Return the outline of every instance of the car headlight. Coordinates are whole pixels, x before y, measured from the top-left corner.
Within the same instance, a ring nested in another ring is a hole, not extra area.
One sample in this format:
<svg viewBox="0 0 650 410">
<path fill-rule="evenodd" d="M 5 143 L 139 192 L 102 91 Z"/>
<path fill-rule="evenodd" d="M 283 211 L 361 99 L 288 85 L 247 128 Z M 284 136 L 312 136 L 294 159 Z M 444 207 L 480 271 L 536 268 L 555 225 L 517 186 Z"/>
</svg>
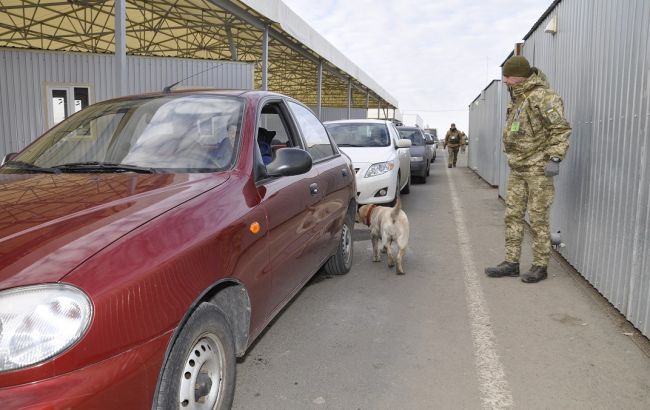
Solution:
<svg viewBox="0 0 650 410">
<path fill-rule="evenodd" d="M 424 160 L 425 159 L 421 156 L 412 156 L 411 159 L 412 162 L 420 162 Z"/>
<path fill-rule="evenodd" d="M 395 168 L 394 162 L 390 161 L 391 162 L 385 162 L 372 164 L 368 169 L 365 175 L 365 178 L 373 177 L 376 176 L 381 175 L 390 171 Z"/>
<path fill-rule="evenodd" d="M 91 322 L 92 314 L 92 306 L 88 297 L 80 290 L 72 286 L 60 284 L 45 284 L 11 289 L 0 292 L 0 372 L 25 367 L 41 362 L 58 354 L 67 349 L 82 337 Z"/>
</svg>

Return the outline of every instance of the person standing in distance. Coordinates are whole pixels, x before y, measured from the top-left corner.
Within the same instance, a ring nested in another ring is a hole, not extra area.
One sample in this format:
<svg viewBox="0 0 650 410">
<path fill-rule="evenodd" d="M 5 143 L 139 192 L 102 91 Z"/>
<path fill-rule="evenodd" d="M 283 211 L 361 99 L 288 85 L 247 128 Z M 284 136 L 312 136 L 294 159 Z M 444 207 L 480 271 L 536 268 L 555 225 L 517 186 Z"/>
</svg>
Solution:
<svg viewBox="0 0 650 410">
<path fill-rule="evenodd" d="M 502 66 L 503 82 L 508 88 L 511 100 L 507 110 L 507 120 L 503 135 L 504 148 L 511 171 L 508 178 L 505 220 L 505 261 L 494 267 L 485 268 L 485 273 L 490 277 L 519 276 L 519 265 L 523 235 L 525 213 L 528 209 L 533 238 L 533 264 L 529 271 L 520 276 L 522 281 L 528 283 L 538 282 L 547 278 L 547 268 L 551 249 L 549 219 L 549 211 L 554 195 L 554 186 L 553 177 L 559 174 L 560 163 L 566 155 L 571 128 L 564 116 L 562 99 L 551 89 L 545 75 L 537 68 L 532 68 L 524 56 L 513 56 Z"/>
<path fill-rule="evenodd" d="M 444 143 L 444 147 L 448 149 L 448 168 L 456 167 L 457 158 L 459 149 L 462 144 L 462 138 L 461 133 L 456 127 L 454 123 L 452 123 L 449 130 L 447 131 Z"/>
</svg>

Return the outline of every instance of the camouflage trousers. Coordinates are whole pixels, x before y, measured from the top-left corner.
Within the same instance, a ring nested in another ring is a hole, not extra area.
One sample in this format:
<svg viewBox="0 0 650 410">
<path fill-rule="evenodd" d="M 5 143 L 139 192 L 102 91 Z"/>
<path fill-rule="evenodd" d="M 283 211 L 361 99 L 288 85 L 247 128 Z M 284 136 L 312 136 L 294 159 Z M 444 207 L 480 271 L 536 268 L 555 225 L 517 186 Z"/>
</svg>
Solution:
<svg viewBox="0 0 650 410">
<path fill-rule="evenodd" d="M 526 210 L 528 210 L 529 220 L 533 237 L 533 264 L 539 266 L 548 266 L 551 248 L 549 220 L 549 211 L 554 195 L 554 187 L 553 178 L 542 175 L 533 175 L 511 172 L 508 179 L 505 221 L 505 236 L 506 260 L 510 262 L 519 262 L 522 245 Z"/>
<path fill-rule="evenodd" d="M 459 147 L 448 147 L 448 164 L 451 165 L 455 165 L 457 161 L 459 149 Z"/>
</svg>

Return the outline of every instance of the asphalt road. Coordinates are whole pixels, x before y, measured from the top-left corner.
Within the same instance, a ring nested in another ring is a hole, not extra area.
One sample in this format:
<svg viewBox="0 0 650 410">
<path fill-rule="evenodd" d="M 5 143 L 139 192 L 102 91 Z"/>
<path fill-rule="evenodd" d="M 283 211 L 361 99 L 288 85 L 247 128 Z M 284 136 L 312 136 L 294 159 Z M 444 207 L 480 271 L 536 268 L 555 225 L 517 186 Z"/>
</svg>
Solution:
<svg viewBox="0 0 650 410">
<path fill-rule="evenodd" d="M 461 409 L 502 408 L 533 409 L 650 409 L 650 344 L 557 255 L 553 255 L 549 268 L 549 279 L 537 284 L 524 284 L 517 278 L 486 278 L 483 267 L 503 261 L 503 206 L 496 191 L 465 166 L 466 155 L 461 157 L 458 168 L 447 169 L 443 150 L 439 150 L 428 181 L 412 185 L 410 194 L 401 197 L 411 225 L 410 242 L 404 265 L 406 276 L 397 276 L 384 262 L 372 263 L 368 229 L 358 223 L 355 228 L 354 267 L 349 274 L 338 277 L 316 276 L 261 336 L 239 364 L 234 409 Z M 532 262 L 528 232 L 521 266 L 525 270 Z"/>
</svg>

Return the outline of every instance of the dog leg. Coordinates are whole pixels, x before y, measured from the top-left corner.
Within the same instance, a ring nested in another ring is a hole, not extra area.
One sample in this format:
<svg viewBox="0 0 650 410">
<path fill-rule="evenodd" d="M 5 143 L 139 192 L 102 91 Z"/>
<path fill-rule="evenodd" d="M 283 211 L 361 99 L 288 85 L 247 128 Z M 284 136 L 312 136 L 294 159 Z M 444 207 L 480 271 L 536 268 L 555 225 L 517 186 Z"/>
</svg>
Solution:
<svg viewBox="0 0 650 410">
<path fill-rule="evenodd" d="M 388 242 L 384 244 L 384 248 L 386 249 L 388 260 L 388 267 L 392 269 L 395 265 L 395 261 L 393 257 L 392 250 L 392 241 L 388 239 Z"/>
<path fill-rule="evenodd" d="M 399 248 L 397 254 L 397 273 L 398 275 L 402 275 L 405 273 L 403 269 L 402 262 L 403 257 L 406 253 L 406 249 L 404 248 Z"/>
<path fill-rule="evenodd" d="M 373 262 L 380 262 L 381 260 L 379 252 L 379 237 L 371 234 L 371 238 L 373 250 Z"/>
</svg>

